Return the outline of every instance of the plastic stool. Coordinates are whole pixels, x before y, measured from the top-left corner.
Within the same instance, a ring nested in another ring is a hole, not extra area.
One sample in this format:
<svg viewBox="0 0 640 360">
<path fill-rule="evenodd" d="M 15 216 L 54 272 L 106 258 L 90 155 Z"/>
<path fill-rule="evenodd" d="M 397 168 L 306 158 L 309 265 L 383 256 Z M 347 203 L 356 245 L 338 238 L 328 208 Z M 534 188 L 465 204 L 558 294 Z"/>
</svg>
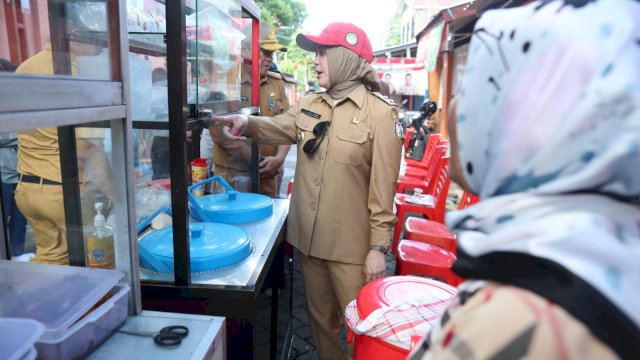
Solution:
<svg viewBox="0 0 640 360">
<path fill-rule="evenodd" d="M 442 281 L 452 286 L 456 286 L 464 280 L 452 272 L 451 268 L 456 257 L 453 253 L 437 246 L 416 241 L 410 240 L 402 240 L 399 245 L 396 257 L 396 268 L 395 275 L 420 275 L 434 278 Z"/>
<path fill-rule="evenodd" d="M 405 238 L 409 240 L 413 240 L 438 246 L 455 254 L 457 243 L 456 236 L 451 232 L 447 226 L 439 222 L 421 218 L 413 217 L 409 217 L 405 223 Z"/>
</svg>

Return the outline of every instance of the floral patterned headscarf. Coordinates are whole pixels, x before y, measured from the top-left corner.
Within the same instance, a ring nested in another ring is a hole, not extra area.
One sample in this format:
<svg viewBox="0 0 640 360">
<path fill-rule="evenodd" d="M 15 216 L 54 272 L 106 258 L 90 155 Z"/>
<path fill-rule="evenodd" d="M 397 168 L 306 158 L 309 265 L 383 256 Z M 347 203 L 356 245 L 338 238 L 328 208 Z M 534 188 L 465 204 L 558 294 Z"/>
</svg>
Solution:
<svg viewBox="0 0 640 360">
<path fill-rule="evenodd" d="M 633 200 L 640 192 L 640 3 L 626 0 L 565 0 L 535 2 L 523 7 L 486 12 L 477 22 L 469 48 L 467 66 L 462 77 L 456 121 L 461 164 L 465 179 L 482 200 L 476 205 L 448 215 L 447 224 L 457 233 L 461 252 L 472 258 L 500 252 L 525 254 L 557 263 L 595 288 L 621 310 L 636 326 L 640 326 L 640 210 Z"/>
</svg>

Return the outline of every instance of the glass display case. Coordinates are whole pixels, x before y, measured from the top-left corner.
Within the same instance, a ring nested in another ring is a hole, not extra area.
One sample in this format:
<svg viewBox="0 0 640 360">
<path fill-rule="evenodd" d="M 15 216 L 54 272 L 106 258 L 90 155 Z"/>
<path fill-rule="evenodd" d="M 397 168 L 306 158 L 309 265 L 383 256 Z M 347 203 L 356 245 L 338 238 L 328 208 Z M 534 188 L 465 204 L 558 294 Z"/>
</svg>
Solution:
<svg viewBox="0 0 640 360">
<path fill-rule="evenodd" d="M 200 135 L 207 128 L 209 113 L 219 114 L 235 112 L 257 113 L 257 90 L 251 84 L 257 84 L 246 75 L 253 73 L 252 67 L 258 65 L 244 62 L 242 51 L 253 51 L 259 25 L 259 12 L 253 3 L 233 0 L 208 0 L 186 1 L 184 5 L 160 1 L 128 0 L 126 4 L 127 34 L 129 41 L 129 85 L 134 148 L 136 217 L 140 237 L 150 228 L 148 220 L 162 208 L 171 210 L 174 240 L 188 238 L 189 216 L 187 209 L 186 187 L 191 184 L 190 165 L 192 160 L 206 154 L 211 158 L 211 149 L 200 151 Z M 175 268 L 176 283 L 189 282 L 190 273 L 183 277 L 181 269 Z M 175 252 L 187 254 L 185 244 L 174 244 Z M 140 273 L 143 279 L 157 279 L 146 275 L 144 270 Z M 167 20 L 166 14 L 174 14 Z M 175 261 L 179 265 L 185 261 Z"/>
<path fill-rule="evenodd" d="M 33 192 L 31 201 L 44 204 L 38 211 L 49 211 L 51 228 L 45 229 L 35 220 L 40 214 L 31 213 L 23 206 L 27 223 L 25 233 L 31 252 L 50 245 L 45 235 L 55 235 L 58 242 L 66 244 L 69 265 L 86 266 L 91 261 L 87 235 L 95 225 L 98 210 L 112 229 L 115 268 L 125 273 L 131 286 L 130 313 L 139 313 L 145 303 L 157 310 L 207 313 L 240 318 L 256 315 L 251 311 L 279 245 L 284 239 L 284 225 L 288 210 L 288 199 L 274 199 L 273 215 L 263 221 L 239 226 L 252 237 L 251 255 L 241 265 L 206 274 L 191 274 L 190 235 L 191 223 L 187 194 L 191 181 L 191 161 L 201 155 L 199 138 L 211 113 L 258 113 L 258 64 L 244 59 L 248 51 L 257 60 L 260 12 L 252 1 L 244 0 L 190 0 L 176 1 L 154 0 L 50 0 L 46 1 L 14 1 L 0 8 L 0 38 L 0 57 L 20 66 L 15 73 L 0 72 L 0 157 L 3 143 L 23 163 L 32 165 L 15 170 L 29 176 L 18 180 L 34 188 L 56 188 L 55 203 Z M 174 270 L 167 274 L 140 269 L 138 240 L 148 229 L 140 224 L 162 206 L 170 213 Z M 9 226 L 14 219 L 9 216 L 2 223 L 5 231 L 0 234 L 0 260 L 14 256 Z M 277 295 L 272 300 L 272 326 L 277 320 Z M 9 207 L 3 206 L 3 215 L 9 215 Z M 271 347 L 274 358 L 276 336 Z"/>
<path fill-rule="evenodd" d="M 3 230 L 0 234 L 0 259 L 24 260 L 65 265 L 113 268 L 126 274 L 125 279 L 131 286 L 128 302 L 132 315 L 141 310 L 138 269 L 132 260 L 136 258 L 134 205 L 131 189 L 133 180 L 131 125 L 127 116 L 127 95 L 123 85 L 128 77 L 126 61 L 122 56 L 127 45 L 120 35 L 119 1 L 51 1 L 7 1 L 0 10 L 0 62 L 3 71 L 0 75 L 0 142 L 3 206 Z M 99 247 L 92 232 L 96 224 L 110 231 L 101 233 Z"/>
</svg>

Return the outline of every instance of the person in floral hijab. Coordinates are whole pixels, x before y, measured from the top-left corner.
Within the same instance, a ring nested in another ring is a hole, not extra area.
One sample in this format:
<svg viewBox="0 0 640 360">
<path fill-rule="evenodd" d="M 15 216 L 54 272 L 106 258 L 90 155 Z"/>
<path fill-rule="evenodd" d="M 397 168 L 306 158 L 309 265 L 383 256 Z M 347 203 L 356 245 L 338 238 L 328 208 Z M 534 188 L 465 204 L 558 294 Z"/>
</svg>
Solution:
<svg viewBox="0 0 640 360">
<path fill-rule="evenodd" d="M 447 215 L 447 224 L 458 237 L 459 249 L 454 271 L 469 280 L 459 287 L 459 294 L 437 326 L 414 352 L 411 359 L 456 358 L 604 359 L 637 357 L 640 351 L 640 210 L 637 201 L 640 190 L 640 2 L 626 0 L 537 1 L 522 7 L 489 11 L 482 15 L 475 27 L 457 101 L 455 120 L 451 121 L 452 177 L 466 190 L 480 195 L 480 203 Z"/>
</svg>

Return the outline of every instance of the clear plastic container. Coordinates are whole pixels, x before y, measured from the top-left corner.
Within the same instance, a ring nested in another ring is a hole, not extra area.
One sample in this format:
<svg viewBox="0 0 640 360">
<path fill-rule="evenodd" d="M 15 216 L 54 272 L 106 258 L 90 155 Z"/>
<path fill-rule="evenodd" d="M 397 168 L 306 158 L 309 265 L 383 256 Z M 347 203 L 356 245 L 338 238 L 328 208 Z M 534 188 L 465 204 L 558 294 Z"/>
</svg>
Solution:
<svg viewBox="0 0 640 360">
<path fill-rule="evenodd" d="M 0 359 L 13 360 L 18 360 L 35 359 L 36 353 L 34 346 L 36 340 L 41 336 L 45 329 L 43 324 L 35 320 L 24 318 L 0 318 Z"/>
<path fill-rule="evenodd" d="M 125 322 L 127 317 L 129 284 L 122 283 L 115 286 L 111 291 L 112 295 L 109 299 L 67 329 L 56 333 L 45 332 L 36 343 L 36 348 L 38 352 L 38 359 L 49 360 L 75 359 L 84 357 L 103 343 Z"/>
<path fill-rule="evenodd" d="M 125 274 L 114 270 L 15 262 L 0 260 L 0 317 L 12 317 L 31 318 L 44 324 L 45 331 L 36 344 L 39 359 L 67 359 L 80 357 L 101 344 L 120 324 L 126 320 L 129 285 L 117 283 Z M 84 317 L 83 316 L 103 298 L 110 290 L 112 295 L 109 299 Z"/>
</svg>

